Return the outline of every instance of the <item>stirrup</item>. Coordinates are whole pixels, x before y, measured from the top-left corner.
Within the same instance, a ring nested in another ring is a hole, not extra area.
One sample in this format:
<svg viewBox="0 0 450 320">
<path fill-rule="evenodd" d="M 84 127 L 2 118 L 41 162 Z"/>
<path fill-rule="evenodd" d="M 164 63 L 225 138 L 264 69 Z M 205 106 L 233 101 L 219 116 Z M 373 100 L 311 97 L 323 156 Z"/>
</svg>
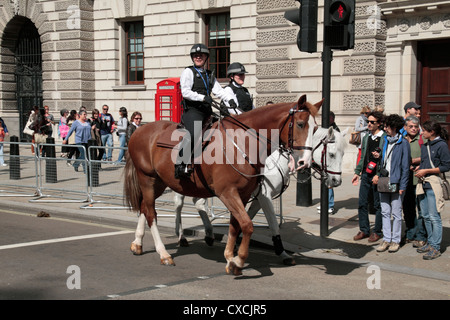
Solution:
<svg viewBox="0 0 450 320">
<path fill-rule="evenodd" d="M 186 165 L 187 164 L 182 163 L 180 164 L 176 164 L 175 167 L 175 178 L 178 179 L 185 178 L 189 178 L 191 175 L 193 171 L 194 170 Z"/>
</svg>

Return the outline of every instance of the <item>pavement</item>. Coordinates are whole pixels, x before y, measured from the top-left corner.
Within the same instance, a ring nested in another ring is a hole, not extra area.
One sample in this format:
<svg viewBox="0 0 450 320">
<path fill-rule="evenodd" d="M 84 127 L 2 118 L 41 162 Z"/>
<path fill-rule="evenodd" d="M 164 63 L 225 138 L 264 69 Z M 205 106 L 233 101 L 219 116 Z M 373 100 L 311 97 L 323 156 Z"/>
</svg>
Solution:
<svg viewBox="0 0 450 320">
<path fill-rule="evenodd" d="M 359 186 L 353 186 L 351 182 L 352 174 L 343 174 L 343 181 L 341 186 L 335 188 L 335 205 L 336 213 L 329 216 L 328 227 L 328 236 L 320 236 L 320 215 L 316 207 L 320 205 L 320 182 L 312 178 L 312 206 L 296 206 L 297 186 L 295 178 L 291 178 L 290 185 L 282 196 L 281 203 L 282 214 L 281 235 L 285 249 L 296 256 L 345 261 L 363 266 L 378 265 L 381 269 L 450 282 L 450 213 L 450 204 L 448 200 L 442 216 L 443 230 L 443 239 L 441 247 L 442 256 L 432 261 L 422 260 L 422 254 L 417 253 L 410 243 L 403 245 L 397 253 L 384 252 L 379 254 L 375 249 L 381 241 L 370 243 L 366 239 L 358 241 L 352 240 L 359 230 L 358 221 L 358 196 Z M 51 217 L 62 217 L 115 225 L 119 224 L 132 229 L 136 228 L 137 218 L 135 213 L 119 206 L 100 205 L 96 203 L 89 204 L 58 201 L 36 201 L 31 197 L 6 196 L 3 194 L 0 200 L 1 207 L 21 208 L 31 214 L 36 214 L 42 211 L 48 212 Z M 266 224 L 264 215 L 260 214 L 255 219 L 255 228 L 252 237 L 252 245 L 261 245 L 272 248 L 272 235 Z M 183 219 L 183 227 L 187 230 L 187 239 L 203 238 L 204 234 L 202 222 L 198 216 L 188 213 Z M 220 209 L 221 203 L 216 199 L 214 203 L 214 232 L 219 236 L 228 234 L 227 215 L 225 211 Z M 175 220 L 171 213 L 171 205 L 161 204 L 157 206 L 167 211 L 159 210 L 158 225 L 162 232 L 174 233 Z M 374 224 L 374 215 L 369 215 L 370 223 Z M 186 207 L 186 211 L 192 212 L 193 208 Z M 147 246 L 153 245 L 147 239 Z M 275 206 L 280 206 L 278 201 Z"/>
</svg>

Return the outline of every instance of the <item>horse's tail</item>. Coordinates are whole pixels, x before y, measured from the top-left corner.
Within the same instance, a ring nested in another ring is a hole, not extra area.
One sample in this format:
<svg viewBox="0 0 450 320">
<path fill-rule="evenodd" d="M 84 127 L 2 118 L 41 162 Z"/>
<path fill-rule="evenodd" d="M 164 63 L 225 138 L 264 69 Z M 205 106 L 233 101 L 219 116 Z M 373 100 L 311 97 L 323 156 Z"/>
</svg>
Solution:
<svg viewBox="0 0 450 320">
<path fill-rule="evenodd" d="M 143 198 L 142 193 L 137 176 L 136 170 L 133 161 L 129 155 L 126 158 L 126 163 L 124 171 L 124 200 L 125 204 L 133 210 L 133 211 L 140 212 L 140 208 L 141 204 Z"/>
</svg>

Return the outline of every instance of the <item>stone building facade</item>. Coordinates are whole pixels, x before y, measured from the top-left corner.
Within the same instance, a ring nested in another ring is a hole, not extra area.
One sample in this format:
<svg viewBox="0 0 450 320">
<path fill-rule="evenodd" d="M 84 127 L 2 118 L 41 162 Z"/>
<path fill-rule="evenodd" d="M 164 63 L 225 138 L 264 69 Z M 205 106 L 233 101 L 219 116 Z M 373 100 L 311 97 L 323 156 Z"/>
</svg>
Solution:
<svg viewBox="0 0 450 320">
<path fill-rule="evenodd" d="M 0 0 L 1 69 L 0 86 L 0 114 L 7 123 L 12 134 L 19 135 L 31 103 L 48 105 L 53 115 L 58 116 L 61 109 L 77 109 L 82 105 L 91 110 L 108 103 L 112 114 L 118 116 L 119 107 L 124 106 L 131 112 L 138 110 L 143 113 L 145 121 L 154 121 L 156 84 L 163 79 L 179 76 L 184 68 L 191 64 L 188 52 L 192 44 L 205 41 L 205 16 L 213 13 L 230 12 L 230 62 L 238 61 L 244 64 L 248 72 L 246 83 L 257 107 L 269 102 L 295 101 L 302 94 L 307 94 L 310 102 L 322 99 L 322 76 L 323 0 L 319 0 L 318 53 L 301 53 L 296 46 L 298 28 L 284 18 L 284 11 L 298 7 L 298 2 L 293 0 L 128 0 L 117 1 L 97 0 Z M 330 109 L 336 114 L 336 121 L 341 128 L 352 127 L 362 107 L 380 105 L 385 107 L 386 113 L 403 113 L 403 105 L 409 101 L 424 103 L 423 72 L 428 48 L 434 44 L 447 46 L 450 40 L 450 1 L 400 0 L 356 0 L 355 49 L 346 51 L 333 51 Z M 125 24 L 134 21 L 143 21 L 144 82 L 136 84 L 126 83 Z M 17 48 L 26 26 L 31 33 L 34 25 L 41 57 L 41 65 L 19 66 Z M 428 105 L 424 108 L 425 118 L 435 117 L 447 125 L 450 102 L 441 101 L 439 107 Z M 349 145 L 344 162 L 344 171 L 352 171 L 356 157 L 356 148 Z M 450 68 L 450 63 L 443 61 L 444 68 Z M 34 78 L 27 77 L 31 72 Z"/>
</svg>

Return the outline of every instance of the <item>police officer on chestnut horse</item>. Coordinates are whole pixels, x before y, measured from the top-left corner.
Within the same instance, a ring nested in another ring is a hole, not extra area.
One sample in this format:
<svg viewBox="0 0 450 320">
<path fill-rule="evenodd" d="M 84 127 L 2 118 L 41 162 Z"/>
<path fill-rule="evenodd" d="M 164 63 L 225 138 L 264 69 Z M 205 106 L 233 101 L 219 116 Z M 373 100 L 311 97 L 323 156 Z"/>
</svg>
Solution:
<svg viewBox="0 0 450 320">
<path fill-rule="evenodd" d="M 226 103 L 230 103 L 232 107 L 237 107 L 232 98 L 226 93 L 210 70 L 206 70 L 205 67 L 210 54 L 208 48 L 203 44 L 196 44 L 190 49 L 190 54 L 193 65 L 185 69 L 182 73 L 180 79 L 181 90 L 183 98 L 184 114 L 183 112 L 182 121 L 188 133 L 183 138 L 175 166 L 175 178 L 180 179 L 185 177 L 189 177 L 194 168 L 187 166 L 191 161 L 191 156 L 193 152 L 195 143 L 194 139 L 201 136 L 202 122 L 213 113 L 211 107 L 213 100 L 211 96 L 211 92 Z"/>
</svg>

